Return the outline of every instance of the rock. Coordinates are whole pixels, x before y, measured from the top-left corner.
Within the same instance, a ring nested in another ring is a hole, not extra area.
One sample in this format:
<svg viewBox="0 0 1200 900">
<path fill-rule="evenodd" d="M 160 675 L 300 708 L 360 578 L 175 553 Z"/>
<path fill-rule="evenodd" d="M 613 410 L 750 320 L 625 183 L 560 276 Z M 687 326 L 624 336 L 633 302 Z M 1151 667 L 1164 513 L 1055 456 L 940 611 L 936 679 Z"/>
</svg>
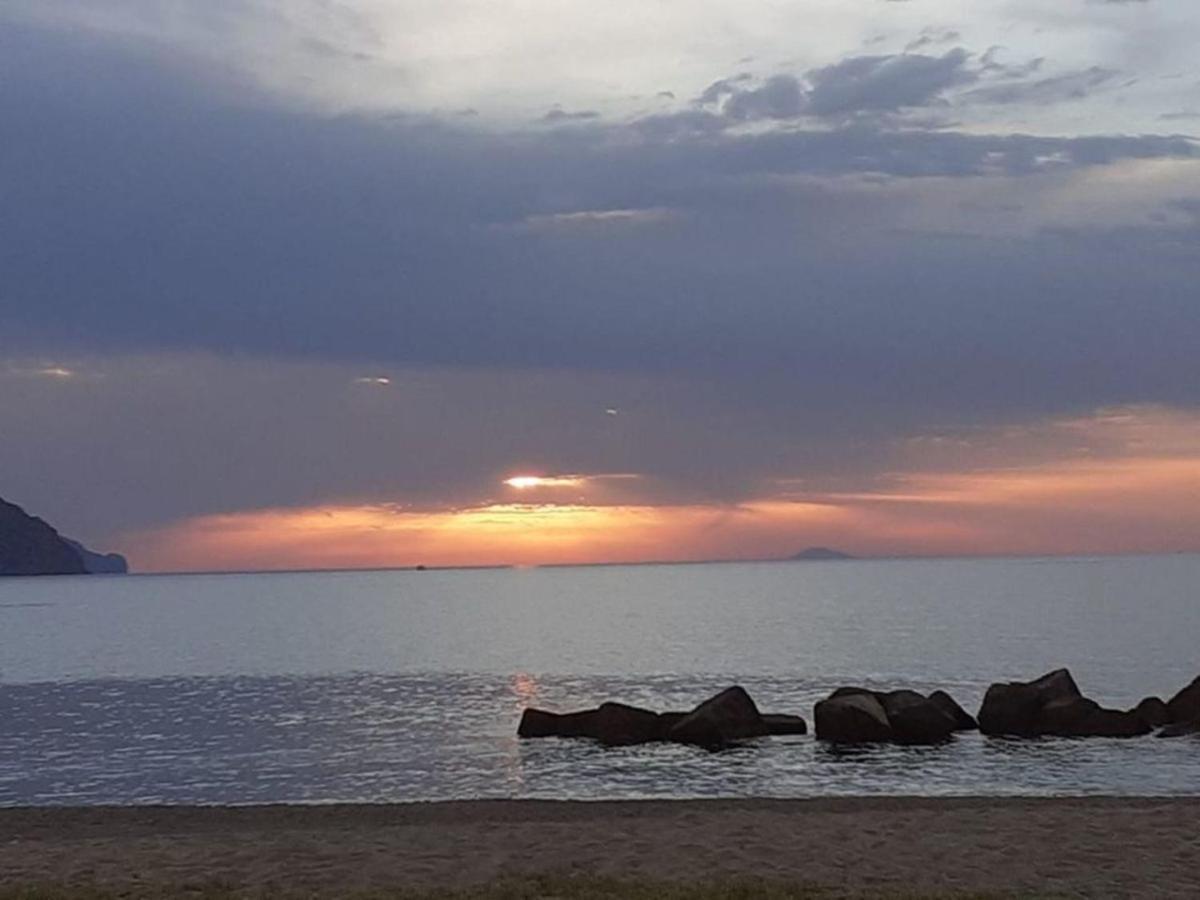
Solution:
<svg viewBox="0 0 1200 900">
<path fill-rule="evenodd" d="M 894 734 L 883 706 L 873 693 L 862 691 L 848 691 L 840 693 L 836 692 L 833 696 L 817 703 L 814 709 L 816 739 L 838 743 L 867 743 L 892 741 Z"/>
<path fill-rule="evenodd" d="M 1120 738 L 1142 736 L 1148 734 L 1154 729 L 1137 710 L 1121 711 L 1103 708 L 1099 708 L 1085 720 L 1076 736 L 1085 737 L 1107 737 Z"/>
<path fill-rule="evenodd" d="M 705 701 L 672 726 L 667 733 L 667 738 L 672 741 L 707 747 L 720 747 L 737 740 L 767 735 L 767 728 L 753 700 L 743 688 L 735 685 Z"/>
<path fill-rule="evenodd" d="M 1035 736 L 1042 732 L 1039 720 L 1042 709 L 1050 703 L 1080 698 L 1082 695 L 1067 669 L 1059 669 L 1031 682 L 995 683 L 988 688 L 978 718 L 979 729 L 989 735 Z"/>
<path fill-rule="evenodd" d="M 1129 737 L 1147 734 L 1152 730 L 1148 722 L 1135 710 L 1126 712 L 1102 708 L 1094 701 L 1082 697 L 1057 700 L 1043 708 L 1040 719 L 1041 734 L 1069 737 Z"/>
<path fill-rule="evenodd" d="M 1130 712 L 1102 708 L 1097 702 L 1083 697 L 1068 670 L 1060 669 L 1030 683 L 1014 682 L 989 686 L 979 717 L 980 728 L 985 734 L 1031 737 L 1045 735 L 1069 737 L 1130 737 L 1150 733 L 1151 726 L 1141 707 Z"/>
<path fill-rule="evenodd" d="M 645 743 L 664 739 L 664 731 L 659 715 L 655 712 L 619 703 L 605 702 L 598 708 L 592 721 L 592 732 L 589 736 L 609 746 L 618 746 Z"/>
<path fill-rule="evenodd" d="M 1160 730 L 1156 736 L 1162 738 L 1170 738 L 1191 735 L 1200 735 L 1200 718 L 1186 722 L 1179 722 L 1170 724 Z"/>
<path fill-rule="evenodd" d="M 836 699 L 842 697 L 863 694 L 878 698 L 879 693 L 866 688 L 853 686 L 838 687 L 831 695 L 829 699 Z"/>
<path fill-rule="evenodd" d="M 802 735 L 807 734 L 807 723 L 802 717 L 793 715 L 775 714 L 763 714 L 762 719 L 769 735 Z"/>
<path fill-rule="evenodd" d="M 610 746 L 619 746 L 664 740 L 666 730 L 662 716 L 652 711 L 618 703 L 607 702 L 595 709 L 559 714 L 533 708 L 524 710 L 518 729 L 518 736 L 525 738 L 553 737 L 590 738 Z"/>
<path fill-rule="evenodd" d="M 929 700 L 954 721 L 956 731 L 967 731 L 979 729 L 977 721 L 969 714 L 946 692 L 938 689 L 929 695 Z"/>
<path fill-rule="evenodd" d="M 1149 697 L 1142 700 L 1134 710 L 1153 729 L 1167 724 L 1172 720 L 1166 703 L 1157 697 Z"/>
<path fill-rule="evenodd" d="M 1200 719 L 1200 676 L 1190 683 L 1167 702 L 1167 710 L 1172 723 L 1190 722 L 1196 719 Z"/>
<path fill-rule="evenodd" d="M 956 727 L 955 720 L 929 699 L 915 691 L 899 690 L 876 696 L 881 703 L 896 741 L 907 744 L 932 744 L 944 742 L 950 739 Z"/>
<path fill-rule="evenodd" d="M 518 729 L 518 736 L 524 738 L 559 737 L 589 737 L 594 730 L 594 721 L 597 710 L 587 710 L 564 714 L 558 714 L 534 708 L 527 708 L 523 713 Z"/>
<path fill-rule="evenodd" d="M 1035 724 L 1031 730 L 1031 734 L 1062 736 L 1082 736 L 1086 722 L 1100 710 L 1099 704 L 1092 700 L 1082 697 L 1063 697 L 1046 704 L 1039 710 Z"/>
</svg>

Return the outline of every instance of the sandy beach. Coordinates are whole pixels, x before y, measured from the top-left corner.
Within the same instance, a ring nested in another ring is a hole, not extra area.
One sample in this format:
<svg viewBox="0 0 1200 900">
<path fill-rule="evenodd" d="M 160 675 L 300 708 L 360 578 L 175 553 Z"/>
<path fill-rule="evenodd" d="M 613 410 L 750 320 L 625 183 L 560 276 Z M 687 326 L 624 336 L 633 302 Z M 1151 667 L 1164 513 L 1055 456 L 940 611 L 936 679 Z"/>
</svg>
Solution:
<svg viewBox="0 0 1200 900">
<path fill-rule="evenodd" d="M 1196 897 L 1200 890 L 1200 799 L 1141 799 L 849 798 L 845 799 L 628 802 L 476 801 L 378 806 L 0 809 L 0 887 L 39 885 L 99 886 L 136 892 L 216 882 L 240 891 L 303 891 L 323 895 L 382 888 L 474 885 L 516 875 L 589 875 L 671 882 L 750 877 L 852 890 L 987 891 L 1096 897 Z"/>
</svg>

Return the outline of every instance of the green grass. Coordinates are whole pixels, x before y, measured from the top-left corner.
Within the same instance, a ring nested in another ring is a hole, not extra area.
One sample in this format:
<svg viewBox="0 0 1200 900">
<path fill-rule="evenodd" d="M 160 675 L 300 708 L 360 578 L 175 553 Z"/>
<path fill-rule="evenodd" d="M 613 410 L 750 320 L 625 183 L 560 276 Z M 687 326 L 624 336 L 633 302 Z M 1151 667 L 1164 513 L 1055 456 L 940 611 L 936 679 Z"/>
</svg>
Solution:
<svg viewBox="0 0 1200 900">
<path fill-rule="evenodd" d="M 247 890 L 219 884 L 163 886 L 129 885 L 125 887 L 36 885 L 0 888 L 0 900 L 165 900 L 172 897 L 193 900 L 303 900 L 307 898 L 345 898 L 349 900 L 536 900 L 614 900 L 621 897 L 630 900 L 1012 900 L 1033 895 L 960 892 L 916 892 L 900 890 L 847 891 L 799 883 L 754 879 L 735 879 L 692 883 L 608 878 L 592 876 L 571 877 L 539 876 L 526 878 L 506 879 L 470 888 L 372 890 L 342 892 L 326 890 L 315 892 L 291 889 Z"/>
</svg>

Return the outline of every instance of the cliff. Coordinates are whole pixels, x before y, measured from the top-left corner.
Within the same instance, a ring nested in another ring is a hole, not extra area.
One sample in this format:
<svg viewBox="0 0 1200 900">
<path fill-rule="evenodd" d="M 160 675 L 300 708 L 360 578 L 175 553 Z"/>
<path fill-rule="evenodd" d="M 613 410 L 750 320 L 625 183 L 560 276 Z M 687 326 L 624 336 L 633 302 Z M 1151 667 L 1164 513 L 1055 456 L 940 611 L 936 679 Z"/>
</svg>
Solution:
<svg viewBox="0 0 1200 900">
<path fill-rule="evenodd" d="M 52 527 L 41 519 L 27 514 L 23 509 L 0 498 L 0 576 L 105 573 L 123 573 L 128 570 L 124 558 L 117 554 L 102 555 L 93 553 L 77 543 L 64 538 Z"/>
</svg>

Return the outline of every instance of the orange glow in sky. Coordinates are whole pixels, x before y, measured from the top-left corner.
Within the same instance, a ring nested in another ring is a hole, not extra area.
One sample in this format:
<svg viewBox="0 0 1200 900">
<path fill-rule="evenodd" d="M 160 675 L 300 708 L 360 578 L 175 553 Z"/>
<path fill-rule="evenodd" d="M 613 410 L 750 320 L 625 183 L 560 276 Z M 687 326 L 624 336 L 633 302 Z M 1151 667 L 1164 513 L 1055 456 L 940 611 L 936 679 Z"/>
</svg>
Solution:
<svg viewBox="0 0 1200 900">
<path fill-rule="evenodd" d="M 952 442 L 959 459 L 947 459 L 935 470 L 902 472 L 865 479 L 869 489 L 831 492 L 776 490 L 735 503 L 655 503 L 626 494 L 616 503 L 598 484 L 602 479 L 634 476 L 512 476 L 503 483 L 517 491 L 564 486 L 581 489 L 571 502 L 486 503 L 466 508 L 417 510 L 391 504 L 329 504 L 312 507 L 248 510 L 188 519 L 126 538 L 125 545 L 139 548 L 133 564 L 141 571 L 549 564 L 784 557 L 811 545 L 831 545 L 858 555 L 1087 554 L 1200 550 L 1200 423 L 1149 413 L 1131 417 L 1106 413 L 1103 417 L 1055 423 L 1052 428 L 981 435 L 963 458 L 963 441 Z M 1003 456 L 1026 462 L 998 466 L 994 458 L 998 441 Z M 988 466 L 960 465 L 974 455 L 988 458 Z M 1079 435 L 1091 442 L 1081 450 Z"/>
</svg>

